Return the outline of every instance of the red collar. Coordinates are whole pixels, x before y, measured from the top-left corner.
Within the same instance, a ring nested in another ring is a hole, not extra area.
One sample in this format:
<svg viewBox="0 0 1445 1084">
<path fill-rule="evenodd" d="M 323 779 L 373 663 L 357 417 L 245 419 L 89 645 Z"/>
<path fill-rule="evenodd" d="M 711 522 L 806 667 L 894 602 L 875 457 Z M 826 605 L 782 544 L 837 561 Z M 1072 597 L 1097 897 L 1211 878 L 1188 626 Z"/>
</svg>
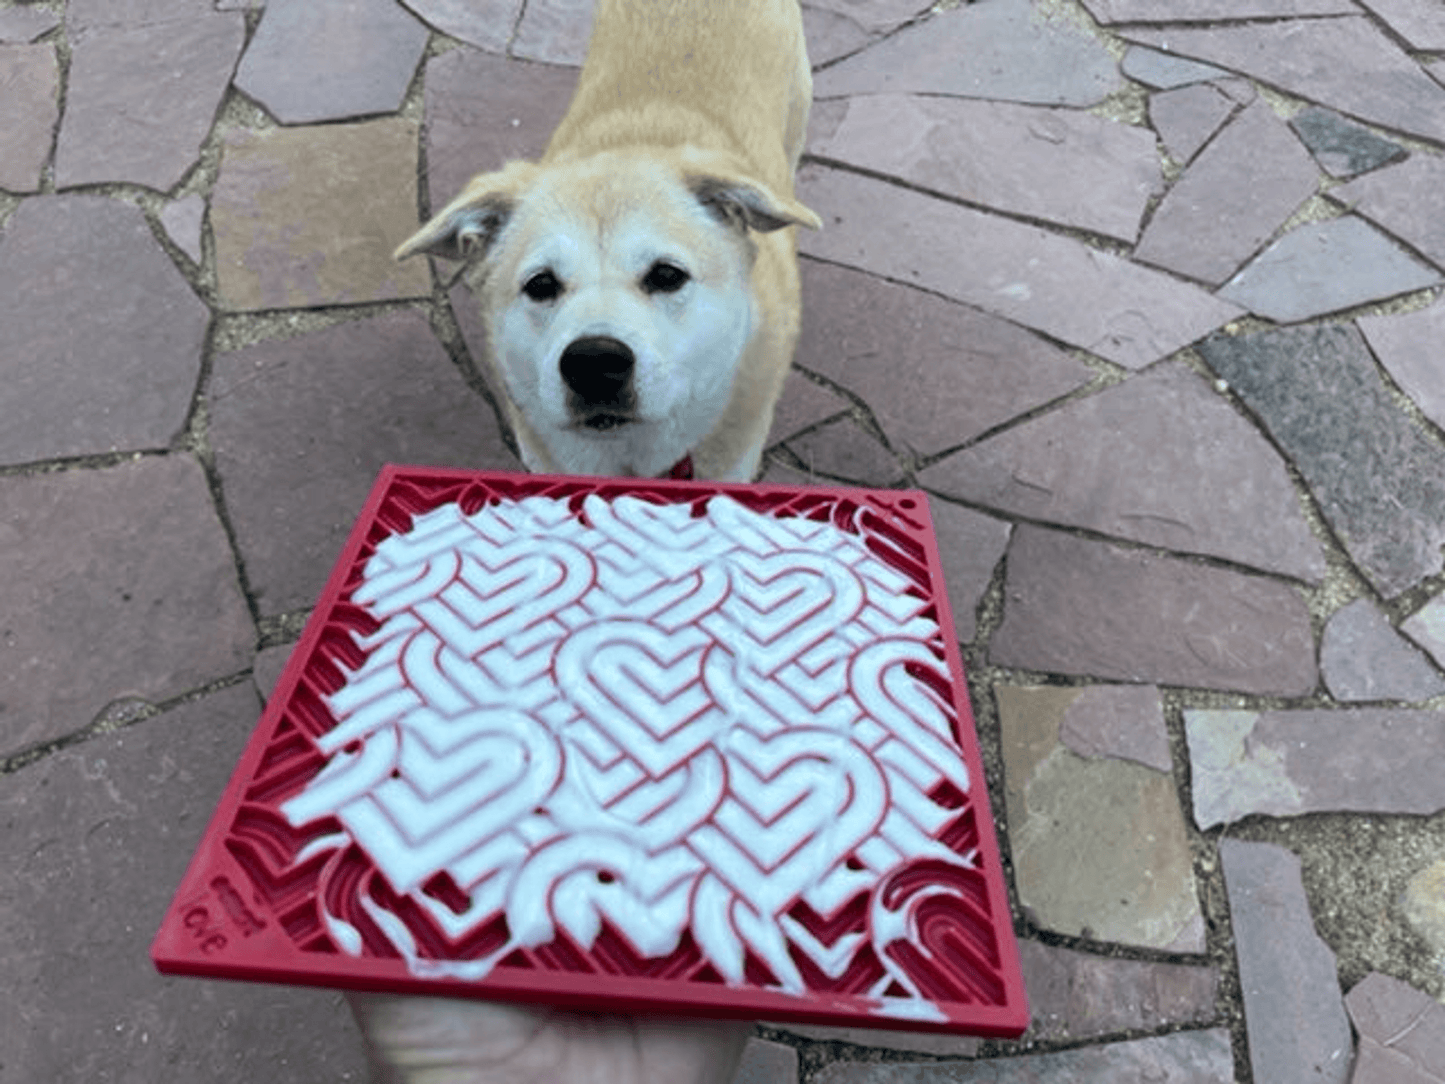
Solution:
<svg viewBox="0 0 1445 1084">
<path fill-rule="evenodd" d="M 690 454 L 687 454 L 666 472 L 658 477 L 663 478 L 681 480 L 694 480 L 694 474 L 693 463 Z"/>
</svg>

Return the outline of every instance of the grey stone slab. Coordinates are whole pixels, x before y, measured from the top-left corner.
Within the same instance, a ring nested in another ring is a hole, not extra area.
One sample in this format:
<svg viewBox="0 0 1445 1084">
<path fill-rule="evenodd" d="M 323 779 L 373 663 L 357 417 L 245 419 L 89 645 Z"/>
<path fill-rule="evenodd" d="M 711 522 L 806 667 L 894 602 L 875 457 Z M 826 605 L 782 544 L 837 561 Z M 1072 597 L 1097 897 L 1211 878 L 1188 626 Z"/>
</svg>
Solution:
<svg viewBox="0 0 1445 1084">
<path fill-rule="evenodd" d="M 1445 450 L 1395 407 L 1356 328 L 1339 325 L 1278 329 L 1207 340 L 1198 349 L 1212 369 L 1237 393 L 1300 472 L 1330 524 L 1362 572 L 1388 599 L 1441 569 L 1441 545 L 1445 543 Z"/>
<path fill-rule="evenodd" d="M 1360 0 L 1363 6 L 1384 20 L 1392 30 L 1417 50 L 1438 52 L 1445 51 L 1445 9 L 1430 0 Z"/>
<path fill-rule="evenodd" d="M 1373 971 L 1351 989 L 1345 999 L 1346 1009 L 1362 1039 L 1370 1041 L 1398 1056 L 1424 1081 L 1445 1080 L 1445 1007 L 1426 994 L 1399 980 Z M 1361 1078 L 1357 1067 L 1353 1084 L 1360 1084 Z M 1374 1079 L 1382 1083 L 1392 1078 L 1377 1075 Z"/>
<path fill-rule="evenodd" d="M 20 6 L 0 11 L 0 43 L 11 43 L 22 44 L 31 43 L 60 24 L 61 18 L 57 13 L 37 7 L 28 7 Z"/>
<path fill-rule="evenodd" d="M 1250 1059 L 1255 1079 L 1276 1084 L 1345 1084 L 1350 1068 L 1351 1036 L 1338 983 L 1334 954 L 1316 934 L 1302 883 L 1299 858 L 1278 845 L 1222 839 L 1220 845 L 1244 1003 Z"/>
<path fill-rule="evenodd" d="M 1418 154 L 1404 163 L 1364 176 L 1331 190 L 1330 195 L 1406 242 L 1437 266 L 1445 267 L 1445 220 L 1432 209 L 1445 183 L 1445 158 Z"/>
<path fill-rule="evenodd" d="M 244 17 L 240 13 L 204 12 L 181 19 L 119 27 L 106 27 L 73 36 L 64 115 L 55 153 L 55 182 L 58 188 L 101 182 L 132 182 L 163 191 L 171 190 L 198 158 L 200 147 L 211 129 L 244 40 Z"/>
<path fill-rule="evenodd" d="M 1359 1041 L 1351 1077 L 1351 1084 L 1438 1084 L 1444 1078 L 1421 1069 L 1404 1056 L 1373 1039 L 1365 1037 Z"/>
<path fill-rule="evenodd" d="M 1416 643 L 1426 650 L 1439 666 L 1445 663 L 1445 594 L 1439 594 L 1429 601 L 1401 625 L 1402 631 Z"/>
<path fill-rule="evenodd" d="M 210 429 L 223 496 L 260 611 L 274 614 L 312 606 L 380 467 L 387 462 L 489 469 L 521 469 L 502 443 L 491 407 L 467 387 L 419 314 L 407 311 L 375 318 L 351 321 L 293 339 L 267 342 L 216 356 L 208 397 Z"/>
<path fill-rule="evenodd" d="M 0 292 L 7 312 L 0 322 L 0 379 L 4 386 L 5 409 L 0 411 L 0 462 L 11 464 L 120 450 L 164 448 L 183 429 L 195 387 L 209 313 L 156 243 L 141 212 L 134 206 L 100 196 L 39 196 L 22 202 L 0 235 Z"/>
<path fill-rule="evenodd" d="M 998 210 L 1131 241 L 1137 236 L 1145 205 L 1163 186 L 1154 134 L 1144 129 L 1073 111 L 1026 105 L 898 94 L 876 94 L 849 99 L 842 122 L 831 137 L 811 144 L 810 153 L 908 181 L 919 186 Z"/>
<path fill-rule="evenodd" d="M 1329 110 L 1318 107 L 1307 107 L 1288 122 L 1319 163 L 1335 178 L 1350 178 L 1405 158 L 1408 153 L 1405 148 Z"/>
<path fill-rule="evenodd" d="M 1237 102 L 1216 87 L 1203 82 L 1152 94 L 1149 100 L 1149 118 L 1165 147 L 1176 162 L 1187 164 L 1231 116 L 1237 108 Z"/>
<path fill-rule="evenodd" d="M 995 686 L 1005 774 L 1008 835 L 1015 883 L 1022 908 L 1042 927 L 1072 936 L 1177 952 L 1202 952 L 1204 931 L 1183 815 L 1170 774 L 1121 760 L 1083 758 L 1072 752 L 1060 737 L 1064 718 L 1079 696 L 1079 689 Z"/>
<path fill-rule="evenodd" d="M 213 7 L 209 0 L 70 0 L 66 9 L 66 24 L 71 36 L 81 36 L 95 28 L 125 26 L 131 27 L 182 20 L 210 12 Z"/>
<path fill-rule="evenodd" d="M 1016 528 L 1009 548 L 1003 622 L 991 640 L 989 658 L 995 665 L 1128 681 L 1294 696 L 1308 694 L 1316 685 L 1314 648 L 1306 606 L 1294 590 L 1279 582 L 1079 538 L 1023 524 Z"/>
<path fill-rule="evenodd" d="M 1266 711 L 1186 710 L 1184 714 L 1190 757 L 1196 822 L 1202 830 L 1257 814 L 1287 816 L 1319 812 L 1429 814 L 1445 808 L 1445 787 L 1433 752 L 1445 744 L 1445 713 L 1429 710 L 1354 708 L 1345 710 Z"/>
<path fill-rule="evenodd" d="M 7 933 L 0 943 L 0 1045 L 5 1052 L 5 1075 L 17 1081 L 115 1081 L 172 1084 L 221 1080 L 262 1080 L 283 1084 L 367 1079 L 361 1040 L 340 994 L 335 991 L 160 976 L 145 952 L 255 721 L 259 704 L 245 683 L 69 749 L 0 779 L 0 919 Z"/>
<path fill-rule="evenodd" d="M 0 744 L 5 752 L 81 730 L 114 701 L 138 698 L 157 704 L 250 666 L 255 633 L 237 578 L 232 554 L 200 466 L 187 455 L 146 458 L 102 470 L 80 470 L 0 479 L 0 609 Z"/>
<path fill-rule="evenodd" d="M 858 51 L 875 40 L 875 35 L 870 34 L 855 20 L 835 11 L 822 9 L 805 3 L 801 7 L 806 46 L 811 66 L 815 69 Z"/>
<path fill-rule="evenodd" d="M 1415 62 L 1362 15 L 1337 18 L 1278 21 L 1216 26 L 1126 30 L 1120 33 L 1129 40 L 1237 71 L 1316 103 L 1382 127 L 1445 142 L 1445 89 L 1426 75 Z"/>
<path fill-rule="evenodd" d="M 253 665 L 253 682 L 262 701 L 268 701 L 296 645 L 288 644 L 265 649 L 257 653 Z"/>
<path fill-rule="evenodd" d="M 1338 701 L 1390 700 L 1417 701 L 1445 693 L 1445 680 L 1424 655 L 1400 636 L 1376 606 L 1367 599 L 1357 599 L 1334 613 L 1325 625 L 1321 642 L 1321 671 L 1327 688 Z"/>
<path fill-rule="evenodd" d="M 1079 756 L 1089 759 L 1111 759 L 1132 761 L 1165 773 L 1172 770 L 1172 759 L 1160 692 L 1156 687 L 1095 685 L 1083 688 L 1069 705 L 1060 724 L 1060 737 L 1064 745 Z"/>
<path fill-rule="evenodd" d="M 1328 15 L 1357 14 L 1359 10 L 1351 0 L 1185 0 L 1083 0 L 1085 7 L 1101 22 L 1107 24 L 1140 22 L 1146 23 L 1197 22 L 1209 20 L 1224 21 Z"/>
<path fill-rule="evenodd" d="M 1443 279 L 1439 270 L 1420 261 L 1361 218 L 1350 216 L 1305 224 L 1280 237 L 1218 290 L 1218 295 L 1278 323 L 1293 323 L 1436 285 Z"/>
<path fill-rule="evenodd" d="M 554 128 L 560 122 L 576 84 L 577 73 L 571 69 L 517 60 L 461 48 L 428 59 L 426 70 L 425 103 L 429 199 L 432 209 L 439 209 L 452 199 L 474 174 L 501 168 L 508 160 L 540 158 Z"/>
<path fill-rule="evenodd" d="M 1375 355 L 1397 385 L 1435 425 L 1445 429 L 1445 369 L 1439 362 L 1439 345 L 1445 341 L 1445 304 L 1437 300 L 1432 306 L 1402 315 L 1367 317 L 1358 320 L 1357 324 Z"/>
<path fill-rule="evenodd" d="M 1007 522 L 940 500 L 931 500 L 929 504 L 956 634 L 960 641 L 971 642 L 977 633 L 976 610 L 991 581 L 993 573 L 1006 548 L 1011 529 Z"/>
<path fill-rule="evenodd" d="M 822 421 L 833 418 L 852 409 L 853 403 L 792 369 L 785 379 L 783 390 L 776 407 L 767 443 L 770 447 Z"/>
<path fill-rule="evenodd" d="M 796 1051 L 787 1045 L 752 1037 L 747 1044 L 733 1080 L 732 1084 L 796 1084 L 798 1077 L 798 1059 Z"/>
<path fill-rule="evenodd" d="M 1087 384 L 1094 376 L 1088 366 L 1050 343 L 1002 319 L 910 287 L 899 285 L 848 268 L 805 261 L 802 270 L 802 324 L 796 358 L 799 364 L 836 382 L 865 401 L 893 445 L 919 455 L 931 455 L 974 439 L 993 428 Z"/>
<path fill-rule="evenodd" d="M 39 190 L 42 170 L 49 156 L 59 112 L 60 70 L 54 46 L 47 44 L 0 45 L 0 188 L 21 194 Z"/>
<path fill-rule="evenodd" d="M 580 66 L 585 56 L 591 33 L 594 0 L 530 0 L 525 7 L 509 51 L 516 57 L 557 65 Z"/>
<path fill-rule="evenodd" d="M 867 34 L 876 36 L 891 33 L 904 24 L 928 12 L 932 6 L 925 0 L 808 0 L 803 6 L 829 12 L 854 22 Z"/>
<path fill-rule="evenodd" d="M 400 0 L 404 5 L 418 17 L 434 28 L 454 38 L 493 53 L 504 53 L 523 7 L 523 0 Z"/>
<path fill-rule="evenodd" d="M 1223 283 L 1256 251 L 1315 190 L 1320 176 L 1314 160 L 1264 100 L 1258 100 L 1234 118 L 1189 166 L 1160 203 L 1133 254 L 1136 259 L 1215 285 Z"/>
<path fill-rule="evenodd" d="M 834 1063 L 823 1068 L 814 1078 L 820 1084 L 1080 1084 L 1097 1081 L 1147 1081 L 1151 1084 L 1230 1084 L 1235 1079 L 1228 1032 L 1220 1028 L 1086 1047 L 1069 1051 L 960 1063 Z"/>
<path fill-rule="evenodd" d="M 801 461 L 808 473 L 824 475 L 858 485 L 883 487 L 899 483 L 904 477 L 904 468 L 893 454 L 850 418 L 844 418 L 816 429 L 789 442 L 788 447 Z"/>
<path fill-rule="evenodd" d="M 205 198 L 197 194 L 192 194 L 166 204 L 159 213 L 160 220 L 171 240 L 189 256 L 192 262 L 199 265 L 202 259 L 202 233 L 206 208 Z"/>
<path fill-rule="evenodd" d="M 1064 236 L 939 200 L 874 179 L 809 165 L 800 172 L 799 197 L 823 217 L 825 228 L 798 238 L 804 253 L 942 293 L 1134 369 L 1172 353 L 1241 314 L 1239 309 L 1200 290 Z"/>
<path fill-rule="evenodd" d="M 396 263 L 391 254 L 417 227 L 415 186 L 418 132 L 416 124 L 396 117 L 360 123 L 259 131 L 233 130 L 225 136 L 220 171 L 212 196 L 211 219 L 221 304 L 234 311 L 364 302 L 423 296 L 431 292 L 431 280 L 425 260 Z"/>
<path fill-rule="evenodd" d="M 344 3 L 318 3 L 313 0 L 270 0 L 236 73 L 236 86 L 261 104 L 283 124 L 304 124 L 394 112 L 399 106 L 424 51 L 429 35 L 425 26 L 393 0 L 348 0 Z"/>
<path fill-rule="evenodd" d="M 1113 57 L 1080 25 L 1062 17 L 1050 18 L 1026 0 L 992 0 L 987 4 L 965 5 L 939 13 L 901 31 L 816 75 L 813 94 L 819 99 L 888 92 L 935 94 L 1047 105 L 1092 106 L 1124 85 Z"/>
<path fill-rule="evenodd" d="M 1269 442 L 1182 362 L 1169 362 L 1093 395 L 1080 398 L 954 454 L 919 472 L 920 483 L 941 493 L 1014 515 L 1078 527 L 1174 550 L 1203 554 L 1317 583 L 1325 573 L 1325 558 L 1303 515 L 1284 463 Z"/>
<path fill-rule="evenodd" d="M 1126 52 L 1120 66 L 1125 75 L 1149 87 L 1160 90 L 1170 89 L 1207 81 L 1228 75 L 1223 69 L 1173 56 L 1168 53 L 1133 45 Z"/>
</svg>

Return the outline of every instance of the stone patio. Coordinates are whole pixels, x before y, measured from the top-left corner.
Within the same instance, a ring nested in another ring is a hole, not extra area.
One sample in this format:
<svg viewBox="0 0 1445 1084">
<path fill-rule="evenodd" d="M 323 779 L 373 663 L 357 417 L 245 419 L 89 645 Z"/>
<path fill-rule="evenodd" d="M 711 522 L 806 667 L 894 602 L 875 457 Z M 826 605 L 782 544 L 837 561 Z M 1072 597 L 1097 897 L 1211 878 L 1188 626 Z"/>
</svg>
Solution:
<svg viewBox="0 0 1445 1084">
<path fill-rule="evenodd" d="M 763 479 L 922 487 L 930 493 L 984 748 L 1033 1013 L 1022 1041 L 761 1023 L 738 1084 L 1019 1084 L 1144 1080 L 1181 1084 L 1441 1084 L 1445 1072 L 1445 298 L 1445 13 L 1433 0 L 848 0 L 806 0 L 816 102 L 799 193 L 826 227 L 800 236 L 806 309 L 801 345 L 774 426 Z M 146 955 L 162 911 L 373 478 L 383 462 L 518 468 L 480 363 L 478 322 L 442 269 L 389 261 L 390 250 L 472 173 L 539 151 L 566 104 L 591 17 L 580 0 L 0 0 L 0 884 L 0 1082 L 362 1081 L 366 1074 L 351 1018 L 336 992 L 160 978 Z"/>
</svg>

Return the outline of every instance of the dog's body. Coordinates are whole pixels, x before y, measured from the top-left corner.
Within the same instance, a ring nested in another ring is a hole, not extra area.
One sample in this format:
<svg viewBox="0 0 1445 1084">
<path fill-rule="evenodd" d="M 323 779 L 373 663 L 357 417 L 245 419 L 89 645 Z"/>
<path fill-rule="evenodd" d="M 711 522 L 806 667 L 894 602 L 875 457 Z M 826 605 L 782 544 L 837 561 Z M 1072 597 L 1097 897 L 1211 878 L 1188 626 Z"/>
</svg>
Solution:
<svg viewBox="0 0 1445 1084">
<path fill-rule="evenodd" d="M 793 174 L 801 153 L 812 93 L 798 0 L 598 0 L 591 43 L 573 101 L 539 163 L 516 162 L 475 179 L 397 252 L 475 258 L 470 280 L 487 330 L 489 361 L 505 392 L 507 412 L 527 468 L 539 472 L 657 476 L 689 458 L 697 477 L 747 481 L 753 477 L 798 334 L 799 285 L 792 225 L 819 226 L 817 218 L 793 198 Z"/>
</svg>

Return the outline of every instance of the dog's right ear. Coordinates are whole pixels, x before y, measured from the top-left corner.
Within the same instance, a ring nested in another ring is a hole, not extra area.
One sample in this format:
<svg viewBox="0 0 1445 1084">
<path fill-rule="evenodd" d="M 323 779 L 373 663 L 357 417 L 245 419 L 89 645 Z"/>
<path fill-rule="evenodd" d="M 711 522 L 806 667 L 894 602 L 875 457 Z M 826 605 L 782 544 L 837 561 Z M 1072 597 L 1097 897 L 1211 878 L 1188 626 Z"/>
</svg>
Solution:
<svg viewBox="0 0 1445 1084">
<path fill-rule="evenodd" d="M 534 176 L 536 166 L 529 162 L 512 162 L 498 172 L 474 176 L 460 194 L 395 251 L 394 259 L 401 260 L 420 253 L 456 260 L 464 260 L 486 252 L 506 224 L 514 209 L 521 192 Z"/>
</svg>

